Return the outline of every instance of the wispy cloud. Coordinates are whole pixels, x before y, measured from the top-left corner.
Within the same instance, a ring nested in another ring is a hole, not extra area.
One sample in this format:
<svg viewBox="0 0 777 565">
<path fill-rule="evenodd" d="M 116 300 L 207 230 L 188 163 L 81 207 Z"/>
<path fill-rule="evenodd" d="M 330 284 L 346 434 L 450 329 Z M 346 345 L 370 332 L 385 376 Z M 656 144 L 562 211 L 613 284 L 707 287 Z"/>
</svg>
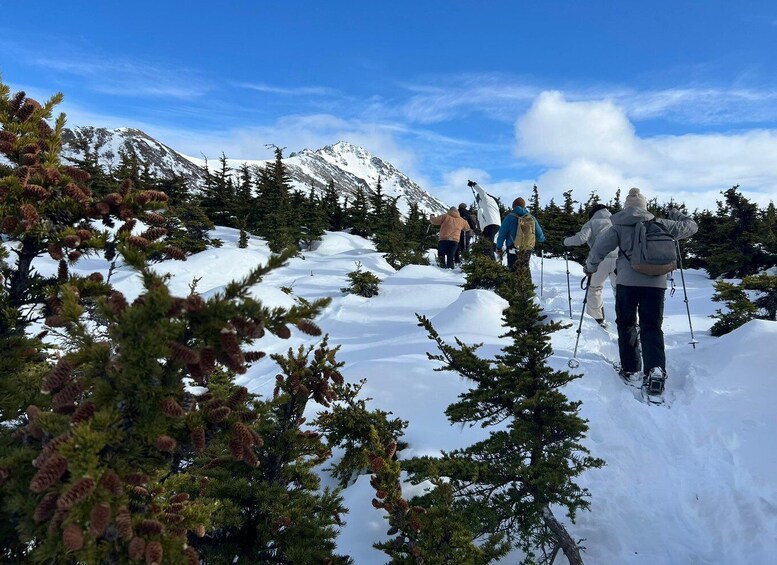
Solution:
<svg viewBox="0 0 777 565">
<path fill-rule="evenodd" d="M 341 94 L 333 88 L 312 86 L 304 87 L 283 87 L 275 86 L 259 83 L 236 83 L 235 86 L 264 93 L 288 96 L 337 96 Z"/>
<path fill-rule="evenodd" d="M 39 57 L 30 60 L 34 65 L 61 73 L 78 77 L 86 83 L 82 85 L 94 91 L 112 95 L 118 95 L 128 97 L 152 97 L 182 99 L 189 99 L 201 97 L 212 89 L 196 72 L 185 71 L 162 64 L 155 65 L 147 63 L 140 64 L 120 59 L 104 60 L 87 56 L 70 54 L 61 58 Z"/>
</svg>

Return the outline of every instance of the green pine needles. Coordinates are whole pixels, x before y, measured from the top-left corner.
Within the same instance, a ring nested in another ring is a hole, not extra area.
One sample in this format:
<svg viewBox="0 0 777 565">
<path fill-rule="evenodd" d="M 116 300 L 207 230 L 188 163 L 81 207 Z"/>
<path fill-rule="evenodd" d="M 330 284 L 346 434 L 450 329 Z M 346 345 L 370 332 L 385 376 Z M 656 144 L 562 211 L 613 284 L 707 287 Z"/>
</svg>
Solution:
<svg viewBox="0 0 777 565">
<path fill-rule="evenodd" d="M 560 324 L 546 320 L 535 300 L 533 285 L 524 278 L 511 275 L 499 288 L 499 294 L 510 302 L 503 315 L 512 343 L 493 359 L 482 359 L 476 355 L 477 346 L 467 345 L 457 340 L 455 346 L 445 343 L 426 318 L 419 316 L 420 325 L 426 329 L 441 353 L 428 356 L 444 365 L 438 370 L 452 370 L 472 381 L 474 386 L 445 411 L 451 422 L 495 428 L 488 438 L 469 447 L 444 454 L 441 458 L 422 458 L 407 463 L 415 482 L 431 476 L 448 477 L 456 499 L 478 524 L 475 530 L 479 535 L 502 534 L 525 552 L 525 563 L 546 562 L 560 547 L 571 563 L 581 563 L 580 549 L 550 511 L 553 506 L 563 507 L 572 522 L 578 510 L 588 508 L 589 493 L 574 480 L 587 469 L 602 467 L 603 461 L 592 456 L 582 442 L 588 429 L 586 421 L 579 416 L 580 403 L 569 400 L 561 391 L 564 386 L 578 377 L 549 367 L 546 362 L 551 355 L 550 334 L 562 328 Z"/>
</svg>

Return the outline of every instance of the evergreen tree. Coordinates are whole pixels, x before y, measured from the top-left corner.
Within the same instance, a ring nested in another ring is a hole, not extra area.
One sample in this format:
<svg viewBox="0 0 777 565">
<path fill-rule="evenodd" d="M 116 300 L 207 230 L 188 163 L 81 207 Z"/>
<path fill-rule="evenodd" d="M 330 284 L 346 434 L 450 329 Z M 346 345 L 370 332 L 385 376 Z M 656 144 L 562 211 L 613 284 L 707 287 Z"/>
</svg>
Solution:
<svg viewBox="0 0 777 565">
<path fill-rule="evenodd" d="M 0 235 L 7 241 L 18 243 L 15 264 L 4 261 L 0 264 L 0 273 L 3 283 L 0 289 L 0 340 L 12 334 L 21 334 L 31 321 L 56 315 L 57 302 L 54 298 L 56 286 L 67 281 L 78 286 L 84 299 L 107 291 L 97 276 L 87 281 L 70 275 L 69 267 L 84 255 L 104 249 L 109 260 L 118 245 L 162 251 L 175 256 L 183 256 L 179 249 L 165 248 L 159 241 L 166 233 L 163 228 L 151 228 L 138 235 L 132 233 L 136 214 L 143 220 L 154 214 L 145 210 L 164 206 L 167 196 L 154 190 L 135 191 L 128 180 L 117 190 L 98 199 L 89 188 L 90 175 L 78 167 L 61 165 L 59 155 L 66 116 L 60 114 L 53 129 L 47 121 L 62 98 L 61 94 L 56 95 L 42 106 L 21 92 L 11 97 L 9 88 L 0 82 L 0 150 L 14 166 L 14 173 L 0 179 Z M 45 253 L 59 262 L 58 274 L 45 277 L 35 269 L 33 261 Z M 121 227 L 112 235 L 93 226 L 97 220 L 110 227 L 121 221 Z"/>
<path fill-rule="evenodd" d="M 214 173 L 208 173 L 201 205 L 207 215 L 216 225 L 228 227 L 237 227 L 236 192 L 227 158 L 223 153 L 219 160 L 220 168 Z"/>
<path fill-rule="evenodd" d="M 552 199 L 542 214 L 542 227 L 545 237 L 545 253 L 552 256 L 562 256 L 566 250 L 574 260 L 584 260 L 586 251 L 583 247 L 567 249 L 563 246 L 563 239 L 576 233 L 588 218 L 574 209 L 574 205 L 578 203 L 572 196 L 572 189 L 563 193 L 564 199 L 563 206 L 559 208 Z"/>
<path fill-rule="evenodd" d="M 420 458 L 407 464 L 416 481 L 432 476 L 449 476 L 454 495 L 480 520 L 480 533 L 504 532 L 511 542 L 517 543 L 527 556 L 526 562 L 533 562 L 537 551 L 547 557 L 554 547 L 560 546 L 570 563 L 581 563 L 578 546 L 551 512 L 551 506 L 563 506 L 572 522 L 578 510 L 588 508 L 588 492 L 575 483 L 575 478 L 588 469 L 602 466 L 604 461 L 590 456 L 587 448 L 581 443 L 588 429 L 586 421 L 579 416 L 580 402 L 569 401 L 560 389 L 578 376 L 551 369 L 545 361 L 551 356 L 550 334 L 563 326 L 546 320 L 535 300 L 533 285 L 526 278 L 511 275 L 498 291 L 510 304 L 503 316 L 512 342 L 493 361 L 476 356 L 477 346 L 469 346 L 457 340 L 456 347 L 445 343 L 425 317 L 418 318 L 441 352 L 429 358 L 444 363 L 440 370 L 452 370 L 473 381 L 474 387 L 460 396 L 460 400 L 447 408 L 446 414 L 452 423 L 498 427 L 488 438 L 469 447 L 445 453 L 440 459 Z"/>
<path fill-rule="evenodd" d="M 723 336 L 751 320 L 760 319 L 775 321 L 777 317 L 777 276 L 761 274 L 745 277 L 739 284 L 723 281 L 716 281 L 714 285 L 716 291 L 711 300 L 717 302 L 723 302 L 727 308 L 726 313 L 719 309 L 711 317 L 717 319 L 710 330 L 712 336 Z"/>
<path fill-rule="evenodd" d="M 310 250 L 314 242 L 318 240 L 323 236 L 328 224 L 328 221 L 324 214 L 324 208 L 321 202 L 316 196 L 314 187 L 311 186 L 308 198 L 301 209 L 301 242 Z"/>
<path fill-rule="evenodd" d="M 338 195 L 335 188 L 334 180 L 330 179 L 326 186 L 322 199 L 321 204 L 323 208 L 324 217 L 328 220 L 329 224 L 328 230 L 333 231 L 341 231 L 345 226 L 345 214 L 344 209 L 340 202 Z"/>
<path fill-rule="evenodd" d="M 368 196 L 368 219 L 370 230 L 370 235 L 376 234 L 385 229 L 386 224 L 384 216 L 387 203 L 387 199 L 383 193 L 380 176 L 378 178 L 376 187 L 373 193 Z"/>
<path fill-rule="evenodd" d="M 750 274 L 754 274 L 777 263 L 777 258 L 764 248 L 763 242 L 769 239 L 769 231 L 760 214 L 757 205 L 751 202 L 740 193 L 738 185 L 723 192 L 724 201 L 718 201 L 718 208 L 714 218 L 709 212 L 703 212 L 695 217 L 700 228 L 688 244 L 695 255 L 703 259 L 703 265 L 711 277 L 741 278 Z"/>
<path fill-rule="evenodd" d="M 286 248 L 295 246 L 299 238 L 299 224 L 293 224 L 293 209 L 291 203 L 291 193 L 289 177 L 283 162 L 282 148 L 275 147 L 275 160 L 264 167 L 261 172 L 257 187 L 258 191 L 257 207 L 259 212 L 257 226 L 250 226 L 251 230 L 262 236 L 266 239 L 271 250 L 276 253 Z"/>
<path fill-rule="evenodd" d="M 369 221 L 369 211 L 366 194 L 360 185 L 356 191 L 352 205 L 346 212 L 348 224 L 351 228 L 351 233 L 366 238 L 371 232 Z"/>
<path fill-rule="evenodd" d="M 621 196 L 621 190 L 622 189 L 618 188 L 612 200 L 608 202 L 607 206 L 613 215 L 614 214 L 622 209 Z"/>
<path fill-rule="evenodd" d="M 533 185 L 532 194 L 530 201 L 529 210 L 531 214 L 539 219 L 541 212 L 540 201 L 538 189 L 536 184 Z"/>
<path fill-rule="evenodd" d="M 455 499 L 452 486 L 436 477 L 432 481 L 434 488 L 426 495 L 409 500 L 403 496 L 400 480 L 401 464 L 395 458 L 397 447 L 396 441 L 387 442 L 381 438 L 375 429 L 371 428 L 371 440 L 367 447 L 366 455 L 373 473 L 370 482 L 376 492 L 372 502 L 373 507 L 385 509 L 389 526 L 387 533 L 391 539 L 373 545 L 387 554 L 395 564 L 419 565 L 425 563 L 467 565 L 485 565 L 505 555 L 510 545 L 503 542 L 504 535 L 500 533 L 486 536 L 477 536 L 477 521 Z"/>
</svg>

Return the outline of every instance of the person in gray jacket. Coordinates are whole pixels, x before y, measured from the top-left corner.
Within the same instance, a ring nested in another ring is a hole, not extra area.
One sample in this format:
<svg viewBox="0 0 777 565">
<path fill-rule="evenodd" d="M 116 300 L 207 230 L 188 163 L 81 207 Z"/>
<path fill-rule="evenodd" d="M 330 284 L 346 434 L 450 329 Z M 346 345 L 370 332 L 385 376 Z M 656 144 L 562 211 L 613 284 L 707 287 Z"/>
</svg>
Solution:
<svg viewBox="0 0 777 565">
<path fill-rule="evenodd" d="M 613 250 L 603 258 L 594 274 L 590 277 L 586 305 L 586 313 L 596 320 L 600 325 L 605 326 L 603 300 L 602 295 L 605 281 L 609 278 L 612 289 L 616 292 L 616 266 L 617 250 Z M 612 225 L 610 211 L 602 204 L 595 204 L 589 212 L 589 221 L 585 223 L 577 234 L 564 239 L 563 243 L 567 248 L 586 244 L 592 249 L 599 235 L 605 230 L 609 229 Z"/>
<path fill-rule="evenodd" d="M 621 371 L 621 375 L 628 380 L 638 378 L 640 369 L 643 368 L 643 382 L 647 382 L 649 377 L 663 382 L 666 378 L 666 365 L 664 339 L 662 328 L 665 294 L 667 283 L 667 275 L 647 275 L 635 271 L 624 253 L 632 249 L 634 226 L 639 222 L 655 219 L 654 215 L 647 211 L 647 201 L 638 188 L 631 188 L 625 200 L 625 208 L 611 217 L 612 227 L 599 234 L 587 258 L 585 272 L 590 276 L 595 273 L 606 256 L 614 250 L 619 250 L 617 261 L 616 320 Z M 675 239 L 683 239 L 692 236 L 698 229 L 696 222 L 675 208 L 668 211 L 669 219 L 657 219 Z M 642 352 L 640 360 L 640 341 Z"/>
</svg>

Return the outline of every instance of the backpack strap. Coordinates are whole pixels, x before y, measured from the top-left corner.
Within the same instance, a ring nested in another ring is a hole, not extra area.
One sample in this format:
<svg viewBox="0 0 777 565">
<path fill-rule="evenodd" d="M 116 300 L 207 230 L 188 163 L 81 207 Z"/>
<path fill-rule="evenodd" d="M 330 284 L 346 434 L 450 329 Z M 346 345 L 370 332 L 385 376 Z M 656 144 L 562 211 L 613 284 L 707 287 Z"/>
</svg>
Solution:
<svg viewBox="0 0 777 565">
<path fill-rule="evenodd" d="M 511 240 L 509 244 L 507 244 L 507 248 L 514 247 L 515 239 L 517 235 L 520 228 L 520 224 L 521 216 L 518 215 L 511 211 L 507 216 L 512 216 L 516 218 L 516 230 L 511 236 Z"/>
</svg>

